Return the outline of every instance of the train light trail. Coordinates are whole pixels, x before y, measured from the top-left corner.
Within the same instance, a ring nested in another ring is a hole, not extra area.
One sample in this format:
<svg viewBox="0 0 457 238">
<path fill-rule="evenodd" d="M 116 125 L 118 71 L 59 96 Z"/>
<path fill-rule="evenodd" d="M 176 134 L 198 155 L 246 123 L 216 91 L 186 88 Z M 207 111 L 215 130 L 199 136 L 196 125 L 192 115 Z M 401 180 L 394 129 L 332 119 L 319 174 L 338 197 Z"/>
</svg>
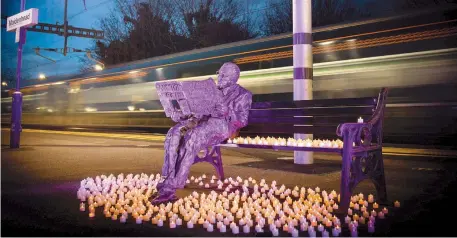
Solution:
<svg viewBox="0 0 457 238">
<path fill-rule="evenodd" d="M 130 111 L 134 111 L 135 109 L 135 107 L 133 106 L 128 106 L 128 110 Z"/>
<path fill-rule="evenodd" d="M 88 107 L 86 107 L 85 110 L 87 112 L 95 112 L 98 110 L 96 108 Z"/>
<path fill-rule="evenodd" d="M 7 86 L 8 85 L 7 82 L 2 82 L 1 86 L 2 85 L 3 86 Z"/>
<path fill-rule="evenodd" d="M 139 72 L 138 70 L 134 70 L 129 72 L 131 74 L 135 74 Z"/>
<path fill-rule="evenodd" d="M 103 66 L 98 64 L 94 66 L 94 68 L 96 71 L 100 71 L 103 70 Z"/>
<path fill-rule="evenodd" d="M 319 43 L 321 45 L 329 45 L 334 43 L 336 41 L 328 41 Z"/>
<path fill-rule="evenodd" d="M 41 73 L 39 75 L 39 79 L 42 80 L 46 79 L 46 78 L 45 74 Z"/>
</svg>

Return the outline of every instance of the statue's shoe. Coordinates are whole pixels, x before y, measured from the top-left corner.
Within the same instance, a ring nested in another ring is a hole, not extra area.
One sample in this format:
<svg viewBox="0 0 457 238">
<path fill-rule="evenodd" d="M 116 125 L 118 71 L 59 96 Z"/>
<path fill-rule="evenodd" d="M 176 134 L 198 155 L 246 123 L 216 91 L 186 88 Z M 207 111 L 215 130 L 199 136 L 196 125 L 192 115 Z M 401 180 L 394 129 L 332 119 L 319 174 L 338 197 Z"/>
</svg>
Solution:
<svg viewBox="0 0 457 238">
<path fill-rule="evenodd" d="M 151 203 L 153 205 L 158 205 L 164 203 L 173 202 L 179 199 L 175 194 L 176 193 L 170 193 L 168 194 L 161 194 L 152 200 Z"/>
</svg>

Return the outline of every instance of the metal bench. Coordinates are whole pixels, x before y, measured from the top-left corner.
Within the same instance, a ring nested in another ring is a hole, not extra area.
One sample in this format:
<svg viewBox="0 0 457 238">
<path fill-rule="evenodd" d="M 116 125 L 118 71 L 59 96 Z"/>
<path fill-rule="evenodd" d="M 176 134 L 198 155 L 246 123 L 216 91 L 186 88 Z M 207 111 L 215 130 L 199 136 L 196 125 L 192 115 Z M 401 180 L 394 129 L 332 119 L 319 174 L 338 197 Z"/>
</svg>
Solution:
<svg viewBox="0 0 457 238">
<path fill-rule="evenodd" d="M 293 133 L 313 134 L 315 138 L 334 138 L 335 132 L 342 140 L 344 144 L 342 148 L 307 147 L 241 144 L 231 144 L 230 147 L 265 149 L 282 150 L 324 152 L 339 153 L 342 157 L 342 164 L 340 194 L 340 205 L 344 212 L 348 208 L 353 189 L 364 179 L 371 179 L 376 187 L 378 197 L 382 202 L 387 200 L 382 150 L 383 119 L 388 89 L 383 88 L 377 97 L 329 99 L 282 102 L 257 102 L 252 104 L 249 116 L 249 124 L 239 132 L 243 135 L 276 136 L 294 135 Z M 194 163 L 209 162 L 215 167 L 220 179 L 224 179 L 224 174 L 220 147 L 228 144 L 222 144 L 206 149 L 205 153 L 196 157 Z M 365 119 L 364 123 L 350 122 L 346 121 L 356 121 L 359 116 Z"/>
</svg>

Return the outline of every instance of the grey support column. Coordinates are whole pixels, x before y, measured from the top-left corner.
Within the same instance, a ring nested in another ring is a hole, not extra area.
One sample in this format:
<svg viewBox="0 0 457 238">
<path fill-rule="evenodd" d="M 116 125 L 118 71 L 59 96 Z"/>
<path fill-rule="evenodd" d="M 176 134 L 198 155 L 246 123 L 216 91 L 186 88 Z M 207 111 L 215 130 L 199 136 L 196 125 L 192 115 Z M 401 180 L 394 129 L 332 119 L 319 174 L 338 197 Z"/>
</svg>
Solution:
<svg viewBox="0 0 457 238">
<path fill-rule="evenodd" d="M 293 75 L 294 79 L 293 86 L 293 93 L 294 101 L 301 100 L 311 100 L 313 91 L 312 87 L 313 71 L 312 37 L 312 7 L 311 0 L 293 0 Z M 313 152 L 308 152 L 294 151 L 294 164 L 313 164 Z M 313 139 L 312 135 L 304 134 L 294 134 L 295 139 L 303 139 L 308 138 Z"/>
</svg>

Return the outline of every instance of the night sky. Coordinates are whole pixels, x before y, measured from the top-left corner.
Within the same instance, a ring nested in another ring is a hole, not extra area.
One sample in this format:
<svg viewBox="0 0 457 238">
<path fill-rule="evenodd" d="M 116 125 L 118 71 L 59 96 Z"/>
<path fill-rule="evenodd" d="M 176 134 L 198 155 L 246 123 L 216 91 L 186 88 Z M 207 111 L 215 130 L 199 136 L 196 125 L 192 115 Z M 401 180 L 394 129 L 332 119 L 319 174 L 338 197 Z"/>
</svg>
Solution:
<svg viewBox="0 0 457 238">
<path fill-rule="evenodd" d="M 84 53 L 69 53 L 65 58 L 62 54 L 46 51 L 42 51 L 39 53 L 57 61 L 57 63 L 53 63 L 48 60 L 36 55 L 32 48 L 38 47 L 43 48 L 63 48 L 64 37 L 53 34 L 33 32 L 27 32 L 26 44 L 24 45 L 23 58 L 23 73 L 33 78 L 37 78 L 39 73 L 44 73 L 48 76 L 75 73 L 79 72 L 80 64 L 78 57 L 86 57 Z M 86 0 L 87 12 L 84 8 L 83 0 L 68 0 L 68 12 L 69 24 L 76 27 L 91 28 L 97 29 L 98 23 L 98 19 L 109 12 L 110 8 L 114 6 L 114 0 Z M 64 0 L 26 0 L 26 9 L 35 8 L 39 8 L 39 22 L 55 24 L 56 22 L 63 23 L 64 13 Z M 2 71 L 6 68 L 16 68 L 17 60 L 17 43 L 14 42 L 15 36 L 15 32 L 8 32 L 3 27 L 1 32 L 2 64 Z M 20 11 L 20 0 L 2 0 L 2 15 L 6 15 L 10 16 L 16 14 Z M 80 49 L 85 49 L 92 46 L 93 39 L 70 37 L 68 39 L 68 46 Z"/>
<path fill-rule="evenodd" d="M 65 58 L 62 54 L 46 51 L 42 51 L 39 53 L 57 61 L 56 64 L 35 54 L 33 48 L 37 47 L 44 48 L 63 48 L 64 37 L 52 34 L 33 32 L 27 32 L 27 37 L 23 55 L 23 80 L 37 80 L 39 74 L 43 73 L 48 77 L 57 75 L 72 74 L 78 73 L 82 64 L 79 59 L 86 57 L 84 53 L 69 53 Z M 86 0 L 87 11 L 84 8 L 83 0 L 68 0 L 68 12 L 69 24 L 78 27 L 98 29 L 98 23 L 99 19 L 110 12 L 114 7 L 115 0 Z M 63 24 L 64 10 L 64 0 L 26 0 L 26 9 L 33 8 L 39 8 L 39 22 L 56 24 L 55 23 Z M 17 62 L 17 45 L 14 41 L 15 36 L 15 32 L 6 32 L 6 28 L 2 28 L 1 32 L 2 64 L 1 62 L 2 70 L 9 69 L 15 70 Z M 20 8 L 20 0 L 2 0 L 1 8 L 1 14 L 10 16 L 19 12 Z M 70 37 L 68 39 L 68 47 L 82 49 L 91 48 L 93 45 L 93 39 Z M 261 9 L 265 9 L 265 0 L 246 0 L 250 2 L 250 10 Z M 373 2 L 373 0 L 354 0 L 359 3 Z"/>
</svg>

